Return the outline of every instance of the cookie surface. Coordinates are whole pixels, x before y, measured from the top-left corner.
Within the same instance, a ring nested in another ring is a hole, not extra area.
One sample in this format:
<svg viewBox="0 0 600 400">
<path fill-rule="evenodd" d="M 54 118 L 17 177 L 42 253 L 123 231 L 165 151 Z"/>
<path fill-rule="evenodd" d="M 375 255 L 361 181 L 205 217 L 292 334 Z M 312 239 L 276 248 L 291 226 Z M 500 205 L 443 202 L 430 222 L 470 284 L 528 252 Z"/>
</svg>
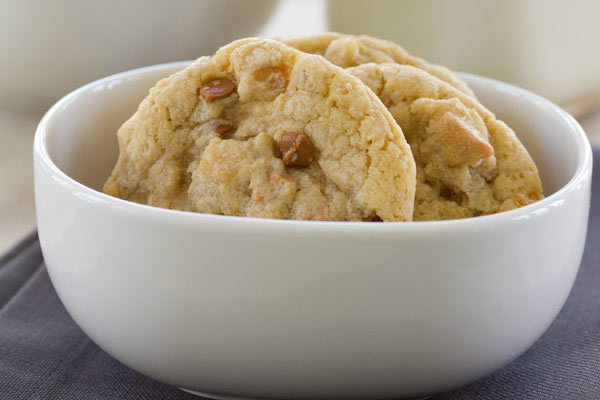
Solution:
<svg viewBox="0 0 600 400">
<path fill-rule="evenodd" d="M 368 85 L 382 100 L 401 127 L 413 153 L 417 166 L 417 184 L 413 220 L 436 220 L 462 218 L 495 213 L 519 207 L 543 198 L 541 181 L 535 164 L 513 131 L 476 100 L 437 78 L 420 69 L 409 66 L 394 64 L 367 64 L 346 69 Z"/>
<path fill-rule="evenodd" d="M 206 213 L 256 217 L 316 220 L 358 220 L 406 221 L 412 219 L 415 184 L 415 164 L 409 147 L 400 129 L 386 108 L 370 89 L 358 79 L 319 57 L 301 52 L 275 41 L 245 38 L 223 47 L 212 57 L 202 57 L 183 70 L 157 83 L 135 113 L 118 131 L 120 155 L 112 174 L 104 186 L 105 193 L 128 200 L 160 207 Z"/>
<path fill-rule="evenodd" d="M 448 69 L 442 66 L 429 63 L 422 59 L 411 55 L 400 46 L 392 42 L 364 35 L 358 36 L 333 33 L 327 33 L 318 35 L 293 39 L 281 40 L 286 44 L 304 52 L 321 55 L 334 64 L 344 68 L 352 67 L 368 63 L 394 63 L 413 66 L 422 69 L 457 88 L 470 96 L 474 96 L 472 90 L 459 78 Z"/>
</svg>

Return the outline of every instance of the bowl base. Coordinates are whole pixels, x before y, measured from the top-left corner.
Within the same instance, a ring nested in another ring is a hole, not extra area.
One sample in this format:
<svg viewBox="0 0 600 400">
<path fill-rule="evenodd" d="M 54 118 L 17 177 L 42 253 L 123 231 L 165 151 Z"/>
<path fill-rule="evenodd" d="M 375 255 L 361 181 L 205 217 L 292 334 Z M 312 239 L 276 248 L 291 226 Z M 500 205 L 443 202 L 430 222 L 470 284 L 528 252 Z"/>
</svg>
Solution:
<svg viewBox="0 0 600 400">
<path fill-rule="evenodd" d="M 220 400 L 261 400 L 259 399 L 243 397 L 230 396 L 201 392 L 183 388 L 178 388 L 183 391 L 191 394 L 197 396 L 209 399 Z"/>
<path fill-rule="evenodd" d="M 183 388 L 178 388 L 183 391 L 199 397 L 210 399 L 219 400 L 261 400 L 261 399 L 242 397 L 230 396 L 214 394 L 201 392 Z M 417 398 L 411 400 L 423 400 L 430 399 L 430 396 L 423 397 Z"/>
</svg>

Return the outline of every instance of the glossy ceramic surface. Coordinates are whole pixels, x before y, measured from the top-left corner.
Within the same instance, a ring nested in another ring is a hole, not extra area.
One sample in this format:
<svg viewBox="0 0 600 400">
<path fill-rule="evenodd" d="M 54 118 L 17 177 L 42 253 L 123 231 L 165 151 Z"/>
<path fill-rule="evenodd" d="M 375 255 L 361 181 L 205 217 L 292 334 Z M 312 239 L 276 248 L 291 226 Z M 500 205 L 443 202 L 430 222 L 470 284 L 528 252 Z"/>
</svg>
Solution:
<svg viewBox="0 0 600 400">
<path fill-rule="evenodd" d="M 592 162 L 590 145 L 578 124 L 558 107 L 540 97 L 507 84 L 474 76 L 463 76 L 485 104 L 516 130 L 539 166 L 547 198 L 530 206 L 495 215 L 455 221 L 404 223 L 347 223 L 265 220 L 187 213 L 138 205 L 104 195 L 97 190 L 109 174 L 118 153 L 115 132 L 156 80 L 184 67 L 182 63 L 134 70 L 95 82 L 67 95 L 48 112 L 39 125 L 34 144 L 36 204 L 41 244 L 52 282 L 73 319 L 99 346 L 126 365 L 158 380 L 193 390 L 231 396 L 298 399 L 416 397 L 453 389 L 493 372 L 528 349 L 548 327 L 564 303 L 579 267 L 587 230 Z"/>
</svg>

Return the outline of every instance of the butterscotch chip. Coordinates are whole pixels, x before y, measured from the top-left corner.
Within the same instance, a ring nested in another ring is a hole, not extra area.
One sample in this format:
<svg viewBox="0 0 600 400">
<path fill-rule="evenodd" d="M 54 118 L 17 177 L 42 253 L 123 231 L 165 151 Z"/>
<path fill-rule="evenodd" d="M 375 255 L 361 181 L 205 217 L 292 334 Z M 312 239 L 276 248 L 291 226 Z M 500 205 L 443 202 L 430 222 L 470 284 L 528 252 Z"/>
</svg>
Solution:
<svg viewBox="0 0 600 400">
<path fill-rule="evenodd" d="M 219 100 L 227 97 L 232 94 L 235 90 L 235 84 L 229 79 L 224 78 L 214 80 L 207 83 L 201 87 L 199 93 L 207 102 L 211 102 L 215 100 Z"/>
<path fill-rule="evenodd" d="M 304 134 L 295 132 L 289 132 L 282 135 L 279 142 L 279 149 L 281 153 L 283 161 L 286 166 L 290 166 L 305 167 L 309 166 L 314 159 L 314 148 L 312 143 L 308 137 Z"/>
<path fill-rule="evenodd" d="M 266 67 L 260 68 L 254 71 L 253 75 L 256 80 L 260 82 L 264 82 L 268 80 L 271 76 L 280 74 L 282 70 L 278 67 L 268 66 Z"/>
<path fill-rule="evenodd" d="M 215 129 L 215 132 L 219 134 L 220 135 L 224 134 L 232 130 L 233 128 L 232 126 L 225 124 L 220 124 L 222 125 L 218 125 Z"/>
<path fill-rule="evenodd" d="M 474 98 L 420 69 L 406 65 L 392 64 L 367 64 L 346 69 L 368 85 L 388 107 L 391 113 L 402 129 L 411 147 L 417 167 L 417 179 L 413 220 L 438 220 L 479 216 L 517 208 L 543 198 L 541 181 L 535 164 L 513 130 L 497 118 Z"/>
<path fill-rule="evenodd" d="M 414 201 L 415 165 L 408 145 L 399 127 L 383 104 L 368 87 L 358 79 L 319 56 L 303 53 L 276 41 L 257 39 L 243 39 L 223 47 L 212 57 L 201 57 L 184 70 L 157 83 L 135 113 L 118 131 L 120 150 L 119 160 L 104 187 L 104 193 L 154 206 L 205 213 L 254 217 L 314 220 L 360 221 L 378 216 L 385 221 L 406 221 L 411 219 Z M 214 129 L 221 124 L 230 124 L 236 131 L 222 137 Z M 219 83 L 207 84 L 207 77 L 219 77 Z M 282 138 L 284 152 L 278 154 Z M 289 168 L 285 164 L 299 166 L 303 168 Z"/>
<path fill-rule="evenodd" d="M 520 193 L 515 196 L 515 204 L 519 207 L 524 206 L 530 204 L 535 201 L 535 196 L 533 196 L 533 200 L 530 196 Z"/>
<path fill-rule="evenodd" d="M 284 181 L 289 181 L 289 179 L 284 176 L 280 174 L 275 171 L 270 171 L 268 176 L 271 181 L 276 184 L 283 180 Z"/>
</svg>

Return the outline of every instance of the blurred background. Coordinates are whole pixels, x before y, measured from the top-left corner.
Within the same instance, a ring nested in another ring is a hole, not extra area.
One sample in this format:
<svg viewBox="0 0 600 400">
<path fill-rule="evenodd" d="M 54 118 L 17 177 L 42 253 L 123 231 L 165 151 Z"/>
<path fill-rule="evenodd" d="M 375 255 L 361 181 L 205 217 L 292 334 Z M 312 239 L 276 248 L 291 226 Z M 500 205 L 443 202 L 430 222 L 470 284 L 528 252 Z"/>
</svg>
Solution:
<svg viewBox="0 0 600 400">
<path fill-rule="evenodd" d="M 219 47 L 237 38 L 249 36 L 278 37 L 294 37 L 330 31 L 371 35 L 395 41 L 413 54 L 456 70 L 480 74 L 516 84 L 540 94 L 563 106 L 580 121 L 593 144 L 600 145 L 600 0 L 452 0 L 170 0 L 115 0 L 93 1 L 61 0 L 0 0 L 0 204 L 0 254 L 35 227 L 31 147 L 36 125 L 43 114 L 55 101 L 70 91 L 90 81 L 118 72 L 142 66 L 189 59 L 212 53 Z"/>
</svg>

